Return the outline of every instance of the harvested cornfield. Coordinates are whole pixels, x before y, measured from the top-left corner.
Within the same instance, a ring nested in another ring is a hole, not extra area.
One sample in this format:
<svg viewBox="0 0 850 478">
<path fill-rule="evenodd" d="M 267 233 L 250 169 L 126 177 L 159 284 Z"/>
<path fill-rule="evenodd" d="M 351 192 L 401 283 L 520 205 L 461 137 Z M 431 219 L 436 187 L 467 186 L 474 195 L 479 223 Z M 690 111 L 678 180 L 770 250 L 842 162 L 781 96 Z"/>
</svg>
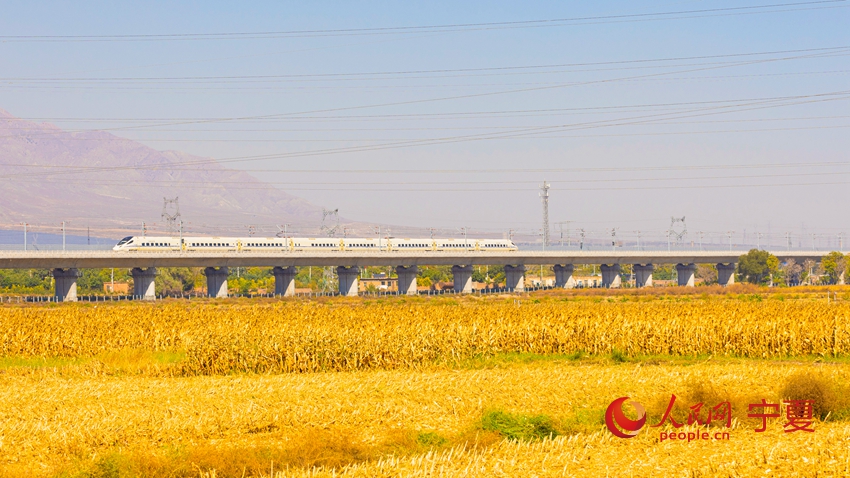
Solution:
<svg viewBox="0 0 850 478">
<path fill-rule="evenodd" d="M 178 351 L 185 355 L 174 372 L 185 375 L 212 375 L 239 372 L 278 373 L 407 368 L 436 363 L 448 363 L 506 353 L 569 354 L 581 351 L 588 354 L 661 355 L 704 355 L 769 358 L 815 355 L 833 357 L 850 353 L 850 306 L 844 303 L 722 300 L 683 302 L 568 302 L 551 300 L 538 303 L 522 302 L 403 303 L 373 304 L 338 302 L 322 304 L 292 301 L 264 304 L 237 303 L 224 306 L 213 303 L 192 304 L 178 303 L 99 307 L 81 305 L 52 308 L 0 308 L 0 355 L 8 357 L 92 357 L 120 350 Z"/>
</svg>

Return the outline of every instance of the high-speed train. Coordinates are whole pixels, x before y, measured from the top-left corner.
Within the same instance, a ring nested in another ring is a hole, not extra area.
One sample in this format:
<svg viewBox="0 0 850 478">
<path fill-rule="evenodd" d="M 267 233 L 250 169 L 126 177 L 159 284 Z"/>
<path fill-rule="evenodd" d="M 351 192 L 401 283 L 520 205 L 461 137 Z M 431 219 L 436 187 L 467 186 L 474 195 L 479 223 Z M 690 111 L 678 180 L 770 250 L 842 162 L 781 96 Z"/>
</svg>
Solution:
<svg viewBox="0 0 850 478">
<path fill-rule="evenodd" d="M 310 238 L 206 237 L 129 236 L 122 239 L 113 247 L 113 251 L 156 252 L 175 251 L 198 252 L 239 252 L 243 251 L 266 252 L 310 252 L 353 251 L 443 251 L 455 252 L 462 251 L 518 251 L 517 246 L 510 240 L 486 239 L 468 239 L 366 238 Z"/>
</svg>

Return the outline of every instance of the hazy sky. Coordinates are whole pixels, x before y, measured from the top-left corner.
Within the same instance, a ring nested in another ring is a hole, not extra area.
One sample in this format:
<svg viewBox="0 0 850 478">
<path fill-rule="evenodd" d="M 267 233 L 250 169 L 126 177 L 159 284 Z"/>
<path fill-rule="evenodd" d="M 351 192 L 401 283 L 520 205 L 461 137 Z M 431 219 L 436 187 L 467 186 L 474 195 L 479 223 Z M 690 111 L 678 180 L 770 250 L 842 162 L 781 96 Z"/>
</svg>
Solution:
<svg viewBox="0 0 850 478">
<path fill-rule="evenodd" d="M 797 242 L 817 231 L 825 242 L 850 229 L 846 203 L 850 164 L 850 2 L 745 1 L 589 2 L 104 2 L 4 1 L 0 18 L 0 106 L 16 116 L 54 123 L 69 130 L 103 129 L 162 150 L 171 149 L 218 158 L 321 206 L 336 208 L 347 218 L 378 223 L 494 231 L 538 231 L 541 226 L 540 183 L 551 183 L 550 218 L 554 237 L 562 220 L 599 236 L 616 227 L 621 238 L 662 236 L 673 216 L 686 216 L 689 232 L 704 231 L 709 240 L 724 240 L 725 231 L 772 233 L 778 245 L 789 230 Z"/>
</svg>

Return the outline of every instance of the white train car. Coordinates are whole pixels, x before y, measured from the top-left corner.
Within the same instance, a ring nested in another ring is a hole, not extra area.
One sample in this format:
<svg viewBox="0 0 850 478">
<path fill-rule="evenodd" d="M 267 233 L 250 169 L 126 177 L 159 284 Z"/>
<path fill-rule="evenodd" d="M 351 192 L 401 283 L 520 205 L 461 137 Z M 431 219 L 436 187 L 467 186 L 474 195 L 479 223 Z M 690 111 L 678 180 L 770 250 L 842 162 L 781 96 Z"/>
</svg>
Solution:
<svg viewBox="0 0 850 478">
<path fill-rule="evenodd" d="M 518 251 L 517 247 L 511 240 L 484 239 L 396 238 L 290 238 L 268 237 L 264 238 L 252 237 L 195 237 L 137 236 L 129 236 L 122 239 L 113 247 L 113 251 L 156 252 L 176 251 L 195 252 L 305 252 L 360 251 L 417 251 L 448 252 L 471 251 Z"/>
</svg>

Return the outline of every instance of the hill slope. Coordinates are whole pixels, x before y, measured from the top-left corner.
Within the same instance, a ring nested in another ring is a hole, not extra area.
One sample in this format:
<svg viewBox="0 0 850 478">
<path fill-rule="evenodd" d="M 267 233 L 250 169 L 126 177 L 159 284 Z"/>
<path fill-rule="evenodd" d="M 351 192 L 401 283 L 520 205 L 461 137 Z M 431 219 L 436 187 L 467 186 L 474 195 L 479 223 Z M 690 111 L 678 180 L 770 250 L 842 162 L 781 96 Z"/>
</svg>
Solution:
<svg viewBox="0 0 850 478">
<path fill-rule="evenodd" d="M 282 224 L 286 222 L 315 230 L 321 221 L 321 208 L 269 185 L 246 173 L 230 169 L 206 159 L 175 151 L 158 151 L 139 143 L 104 132 L 68 132 L 46 123 L 39 124 L 17 118 L 0 108 L 0 228 L 16 227 L 20 221 L 52 225 L 64 220 L 76 227 L 90 226 L 112 230 L 138 230 L 144 220 L 153 228 L 159 227 L 164 197 L 178 197 L 182 217 L 188 228 L 201 232 L 211 232 L 228 224 L 233 231 L 242 230 L 249 224 Z"/>
</svg>

